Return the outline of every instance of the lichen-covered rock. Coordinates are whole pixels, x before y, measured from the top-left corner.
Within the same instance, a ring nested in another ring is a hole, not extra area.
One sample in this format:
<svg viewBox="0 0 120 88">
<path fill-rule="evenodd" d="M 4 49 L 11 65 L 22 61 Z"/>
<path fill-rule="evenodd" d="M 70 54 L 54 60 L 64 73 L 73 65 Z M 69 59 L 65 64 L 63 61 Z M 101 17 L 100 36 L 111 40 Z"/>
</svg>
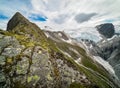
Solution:
<svg viewBox="0 0 120 88">
<path fill-rule="evenodd" d="M 22 60 L 17 62 L 16 69 L 16 74 L 23 74 L 23 75 L 27 74 L 27 72 L 29 68 L 29 58 L 25 57 L 22 57 Z"/>
<path fill-rule="evenodd" d="M 3 38 L 4 35 L 0 34 L 0 39 Z"/>
<path fill-rule="evenodd" d="M 6 56 L 0 56 L 0 66 L 6 65 L 5 64 L 6 60 L 5 57 Z"/>
<path fill-rule="evenodd" d="M 0 72 L 0 86 L 1 88 L 5 88 L 6 80 L 5 74 L 2 72 Z"/>
<path fill-rule="evenodd" d="M 117 49 L 113 51 L 110 57 L 109 59 L 108 57 L 108 60 L 112 67 L 114 68 L 115 72 L 119 79 L 120 79 L 120 51 L 119 53 L 120 48 L 117 48 Z"/>
<path fill-rule="evenodd" d="M 9 46 L 6 48 L 4 48 L 4 52 L 3 50 L 2 55 L 12 57 L 18 55 L 21 51 L 21 46 L 15 47 Z"/>
</svg>

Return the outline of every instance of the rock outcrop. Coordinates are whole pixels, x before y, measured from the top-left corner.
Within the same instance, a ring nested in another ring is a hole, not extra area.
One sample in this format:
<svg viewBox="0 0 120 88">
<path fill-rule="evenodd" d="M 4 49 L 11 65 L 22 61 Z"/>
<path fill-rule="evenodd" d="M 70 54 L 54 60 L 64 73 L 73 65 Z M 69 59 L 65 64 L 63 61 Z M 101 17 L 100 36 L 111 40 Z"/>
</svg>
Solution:
<svg viewBox="0 0 120 88">
<path fill-rule="evenodd" d="M 7 31 L 11 31 L 18 34 L 23 35 L 27 36 L 25 37 L 30 37 L 31 40 L 36 40 L 38 43 L 39 41 L 44 42 L 46 40 L 46 36 L 44 34 L 42 30 L 40 30 L 40 28 L 35 24 L 26 19 L 23 15 L 18 12 L 10 19 L 10 20 L 7 25 Z"/>
<path fill-rule="evenodd" d="M 21 24 L 25 25 L 29 25 L 30 24 L 28 20 L 22 15 L 20 14 L 22 13 L 17 12 L 10 20 L 7 25 L 7 30 L 9 31 L 15 28 L 16 27 L 18 26 L 16 25 L 23 25 Z"/>
<path fill-rule="evenodd" d="M 115 33 L 114 26 L 112 23 L 106 23 L 104 24 L 103 24 L 96 26 L 97 29 L 100 34 L 107 38 L 111 38 L 114 34 Z"/>
<path fill-rule="evenodd" d="M 59 42 L 54 40 L 49 37 L 45 36 L 44 32 L 38 27 L 34 24 L 30 22 L 19 13 L 16 13 L 13 17 L 9 22 L 8 24 L 7 31 L 4 31 L 0 30 L 0 88 L 117 88 L 120 86 L 114 81 L 115 77 L 110 74 L 105 68 L 96 62 L 92 59 L 93 57 L 88 55 L 88 53 L 82 48 L 76 44 L 71 44 L 67 42 L 63 41 Z"/>
</svg>

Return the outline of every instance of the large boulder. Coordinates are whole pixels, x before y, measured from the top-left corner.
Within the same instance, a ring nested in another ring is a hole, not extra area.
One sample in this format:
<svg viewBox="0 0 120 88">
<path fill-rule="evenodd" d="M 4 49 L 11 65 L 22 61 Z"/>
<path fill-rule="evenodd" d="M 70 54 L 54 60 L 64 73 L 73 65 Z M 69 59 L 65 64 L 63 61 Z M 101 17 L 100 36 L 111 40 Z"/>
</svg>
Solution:
<svg viewBox="0 0 120 88">
<path fill-rule="evenodd" d="M 107 38 L 111 38 L 114 34 L 115 32 L 114 25 L 111 23 L 106 23 L 104 24 L 103 24 L 96 26 L 97 29 L 100 34 Z"/>
</svg>

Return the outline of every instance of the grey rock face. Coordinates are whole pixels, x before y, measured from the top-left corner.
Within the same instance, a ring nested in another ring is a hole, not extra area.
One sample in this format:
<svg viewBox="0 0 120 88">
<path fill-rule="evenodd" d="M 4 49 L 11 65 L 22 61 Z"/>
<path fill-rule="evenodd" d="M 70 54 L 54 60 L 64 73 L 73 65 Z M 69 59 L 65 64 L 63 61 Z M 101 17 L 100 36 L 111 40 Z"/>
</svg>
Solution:
<svg viewBox="0 0 120 88">
<path fill-rule="evenodd" d="M 118 36 L 116 37 L 113 38 L 113 39 L 102 42 L 99 42 L 99 44 L 97 44 L 102 51 L 102 53 L 100 53 L 104 56 L 100 56 L 104 59 L 107 60 L 114 69 L 116 74 L 120 80 L 120 73 L 119 75 L 120 71 L 120 67 L 119 69 L 120 63 L 120 37 Z"/>
<path fill-rule="evenodd" d="M 115 33 L 114 26 L 112 23 L 105 23 L 107 24 L 103 24 L 96 26 L 97 29 L 100 34 L 107 38 L 111 38 L 114 34 Z"/>
<path fill-rule="evenodd" d="M 112 39 L 98 44 L 98 46 L 102 49 L 102 53 L 103 53 L 106 59 L 106 60 L 112 56 L 113 58 L 114 54 L 111 54 L 117 52 L 116 53 L 120 52 L 119 51 L 119 50 L 116 52 L 117 48 L 118 50 L 119 48 L 120 44 L 120 37 L 118 36 L 116 37 L 115 37 Z"/>
<path fill-rule="evenodd" d="M 13 29 L 14 28 L 19 24 L 29 24 L 29 21 L 23 16 L 18 12 L 17 12 L 8 23 L 7 25 L 7 29 L 8 31 Z"/>
<path fill-rule="evenodd" d="M 117 64 L 114 68 L 115 72 L 119 79 L 120 79 L 120 64 Z"/>
<path fill-rule="evenodd" d="M 88 48 L 91 54 L 95 56 L 99 56 L 103 58 L 104 60 L 108 61 L 115 71 L 115 73 L 118 77 L 120 80 L 120 37 L 118 36 L 114 37 L 113 39 L 109 40 L 103 42 L 103 41 L 98 42 L 100 43 L 94 43 L 89 40 L 82 40 L 87 47 L 88 45 Z"/>
<path fill-rule="evenodd" d="M 0 72 L 0 87 L 1 87 L 5 85 L 6 84 L 6 80 L 5 75 L 4 73 Z M 3 87 L 3 88 L 4 88 L 5 87 Z"/>
<path fill-rule="evenodd" d="M 84 43 L 87 47 L 90 53 L 95 56 L 99 56 L 105 59 L 104 56 L 102 49 L 97 45 L 94 41 L 86 39 L 81 39 L 82 43 Z"/>
<path fill-rule="evenodd" d="M 5 56 L 0 56 L 0 64 L 1 66 L 5 65 L 5 60 L 6 62 Z"/>
<path fill-rule="evenodd" d="M 111 53 L 110 58 L 108 58 L 109 63 L 111 64 L 115 71 L 115 72 L 119 79 L 120 79 L 120 48 L 119 48 L 115 50 L 114 50 L 112 54 Z"/>
</svg>

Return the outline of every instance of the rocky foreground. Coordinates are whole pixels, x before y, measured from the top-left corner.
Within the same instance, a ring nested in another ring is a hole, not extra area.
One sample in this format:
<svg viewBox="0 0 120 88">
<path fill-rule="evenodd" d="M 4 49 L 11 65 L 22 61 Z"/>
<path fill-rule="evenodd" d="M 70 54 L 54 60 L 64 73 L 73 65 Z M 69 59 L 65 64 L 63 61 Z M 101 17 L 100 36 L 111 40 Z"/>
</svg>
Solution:
<svg viewBox="0 0 120 88">
<path fill-rule="evenodd" d="M 110 74 L 109 71 L 102 66 L 97 61 L 93 60 L 94 57 L 78 44 L 70 39 L 64 34 L 60 33 L 56 33 L 50 32 L 49 31 L 43 32 L 38 26 L 33 23 L 32 23 L 19 13 L 17 12 L 11 19 L 8 23 L 7 30 L 7 31 L 0 30 L 0 88 L 119 88 L 119 83 L 116 77 L 116 76 Z M 50 37 L 51 34 L 54 37 Z"/>
</svg>

